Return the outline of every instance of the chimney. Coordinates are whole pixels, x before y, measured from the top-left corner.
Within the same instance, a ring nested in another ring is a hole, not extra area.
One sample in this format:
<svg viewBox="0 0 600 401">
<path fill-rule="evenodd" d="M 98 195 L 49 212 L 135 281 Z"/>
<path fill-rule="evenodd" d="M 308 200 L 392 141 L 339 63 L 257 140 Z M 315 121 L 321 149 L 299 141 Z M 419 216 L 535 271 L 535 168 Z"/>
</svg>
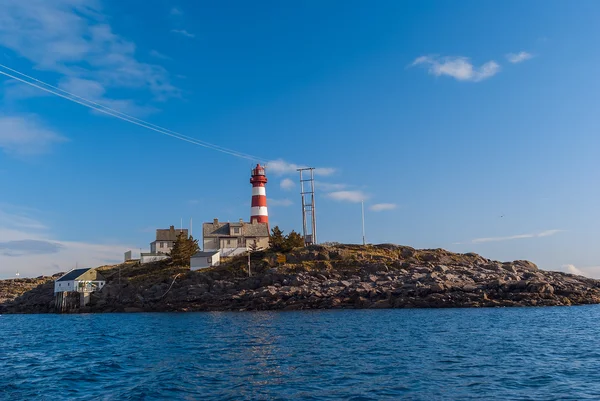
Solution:
<svg viewBox="0 0 600 401">
<path fill-rule="evenodd" d="M 219 222 L 217 218 L 216 217 L 213 221 L 213 225 L 217 226 Z"/>
<path fill-rule="evenodd" d="M 243 219 L 240 218 L 239 221 L 240 224 L 243 224 L 244 223 Z"/>
</svg>

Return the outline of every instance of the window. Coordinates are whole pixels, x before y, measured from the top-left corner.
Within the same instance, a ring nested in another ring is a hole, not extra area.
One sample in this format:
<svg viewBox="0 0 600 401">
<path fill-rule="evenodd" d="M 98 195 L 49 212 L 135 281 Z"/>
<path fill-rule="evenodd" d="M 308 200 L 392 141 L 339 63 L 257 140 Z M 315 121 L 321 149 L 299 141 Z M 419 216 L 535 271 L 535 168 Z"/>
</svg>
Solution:
<svg viewBox="0 0 600 401">
<path fill-rule="evenodd" d="M 207 263 L 211 264 L 212 262 L 212 258 L 210 257 L 207 258 Z"/>
<path fill-rule="evenodd" d="M 240 228 L 238 227 L 234 227 L 233 232 L 234 230 L 234 234 L 239 234 L 240 232 Z"/>
<path fill-rule="evenodd" d="M 165 243 L 163 242 L 160 243 L 160 248 L 164 248 Z"/>
<path fill-rule="evenodd" d="M 61 287 L 61 284 L 59 282 L 59 287 Z"/>
<path fill-rule="evenodd" d="M 227 240 L 226 244 L 227 242 L 227 245 L 230 245 L 230 240 Z"/>
</svg>

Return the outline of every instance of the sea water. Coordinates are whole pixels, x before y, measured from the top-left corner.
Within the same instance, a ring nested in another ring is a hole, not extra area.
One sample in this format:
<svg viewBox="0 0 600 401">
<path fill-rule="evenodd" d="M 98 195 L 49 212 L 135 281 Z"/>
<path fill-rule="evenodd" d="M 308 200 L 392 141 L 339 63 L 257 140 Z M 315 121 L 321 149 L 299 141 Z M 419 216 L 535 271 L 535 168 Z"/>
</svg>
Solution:
<svg viewBox="0 0 600 401">
<path fill-rule="evenodd" d="M 349 310 L 278 312 L 105 314 L 67 315 L 0 315 L 0 400 L 164 400 L 470 400 L 491 399 L 508 400 L 600 399 L 600 306 L 571 307 L 475 309 Z"/>
</svg>

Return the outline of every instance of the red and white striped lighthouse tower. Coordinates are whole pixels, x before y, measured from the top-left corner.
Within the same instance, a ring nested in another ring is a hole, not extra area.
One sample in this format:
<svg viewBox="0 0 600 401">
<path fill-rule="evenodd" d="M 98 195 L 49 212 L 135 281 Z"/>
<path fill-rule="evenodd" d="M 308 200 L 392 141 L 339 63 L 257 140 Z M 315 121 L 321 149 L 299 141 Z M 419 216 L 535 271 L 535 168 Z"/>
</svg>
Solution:
<svg viewBox="0 0 600 401">
<path fill-rule="evenodd" d="M 268 215 L 267 206 L 266 189 L 265 187 L 267 180 L 264 167 L 259 164 L 257 164 L 255 168 L 251 171 L 251 177 L 250 182 L 252 185 L 251 222 L 252 223 L 264 223 L 268 224 Z"/>
</svg>

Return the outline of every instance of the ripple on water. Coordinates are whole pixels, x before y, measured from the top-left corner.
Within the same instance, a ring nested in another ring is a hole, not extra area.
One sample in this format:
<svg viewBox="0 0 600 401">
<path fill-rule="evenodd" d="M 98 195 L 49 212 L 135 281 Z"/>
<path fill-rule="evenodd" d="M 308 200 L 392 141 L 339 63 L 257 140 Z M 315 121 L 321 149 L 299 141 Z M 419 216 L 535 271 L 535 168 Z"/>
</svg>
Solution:
<svg viewBox="0 0 600 401">
<path fill-rule="evenodd" d="M 600 314 L 600 306 L 556 308 L 343 311 L 159 314 L 52 315 L 0 315 L 0 399 L 147 400 L 177 399 L 240 400 L 407 400 L 532 399 L 600 399 L 600 328 L 596 323 Z"/>
</svg>

